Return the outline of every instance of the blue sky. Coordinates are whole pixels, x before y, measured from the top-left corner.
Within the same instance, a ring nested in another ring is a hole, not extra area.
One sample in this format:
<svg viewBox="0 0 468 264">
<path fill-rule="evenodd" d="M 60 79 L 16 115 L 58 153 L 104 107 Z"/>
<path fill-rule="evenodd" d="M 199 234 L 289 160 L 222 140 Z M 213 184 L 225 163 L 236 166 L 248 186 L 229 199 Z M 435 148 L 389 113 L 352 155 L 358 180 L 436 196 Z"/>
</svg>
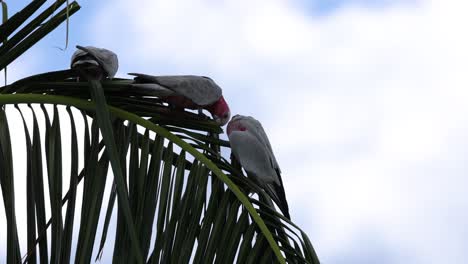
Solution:
<svg viewBox="0 0 468 264">
<path fill-rule="evenodd" d="M 331 0 L 327 1 L 321 0 L 304 0 L 302 1 L 297 1 L 307 12 L 314 16 L 326 16 L 331 14 L 339 9 L 346 8 L 351 6 L 363 8 L 374 9 L 386 8 L 390 7 L 394 5 L 409 4 L 414 4 L 419 1 L 413 0 Z"/>
<path fill-rule="evenodd" d="M 415 263 L 463 263 L 466 258 L 468 198 L 466 194 L 468 167 L 468 115 L 467 100 L 468 38 L 464 36 L 468 4 L 458 0 L 370 1 L 239 0 L 215 1 L 189 0 L 157 1 L 143 0 L 133 1 L 116 0 L 112 1 L 80 1 L 82 8 L 71 20 L 70 47 L 64 52 L 56 48 L 64 46 L 64 26 L 22 56 L 9 70 L 10 81 L 35 73 L 66 68 L 75 44 L 105 47 L 113 50 L 119 55 L 120 65 L 118 76 L 125 76 L 125 72 L 143 72 L 151 74 L 200 74 L 210 76 L 220 84 L 233 112 L 253 116 L 263 123 L 283 172 L 283 179 L 293 220 L 306 231 L 323 263 Z M 15 1 L 9 5 L 16 10 L 28 1 Z M 0 241 L 0 255 L 2 251 L 4 241 Z"/>
</svg>

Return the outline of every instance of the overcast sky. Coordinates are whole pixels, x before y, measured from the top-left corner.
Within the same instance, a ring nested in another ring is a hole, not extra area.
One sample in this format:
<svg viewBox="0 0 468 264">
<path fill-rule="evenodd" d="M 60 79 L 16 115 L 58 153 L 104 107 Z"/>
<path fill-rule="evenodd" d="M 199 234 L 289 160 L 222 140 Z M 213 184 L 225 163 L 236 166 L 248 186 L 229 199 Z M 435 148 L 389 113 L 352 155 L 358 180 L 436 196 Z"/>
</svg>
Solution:
<svg viewBox="0 0 468 264">
<path fill-rule="evenodd" d="M 415 263 L 465 263 L 468 256 L 468 197 L 467 193 L 468 176 L 468 38 L 466 33 L 468 2 L 459 0 L 416 0 L 412 1 L 366 0 L 234 0 L 230 1 L 174 0 L 112 0 L 90 1 L 80 0 L 81 10 L 71 18 L 70 47 L 64 52 L 55 47 L 64 47 L 64 26 L 30 50 L 9 68 L 9 81 L 41 72 L 66 68 L 75 45 L 92 45 L 111 49 L 119 55 L 120 65 L 118 76 L 125 77 L 127 72 L 142 72 L 150 74 L 198 74 L 212 77 L 220 86 L 234 114 L 252 115 L 263 123 L 283 172 L 283 180 L 293 220 L 307 232 L 322 263 Z M 10 2 L 11 14 L 29 2 L 16 0 Z M 6 240 L 0 238 L 0 254 L 4 253 Z M 0 204 L 0 217 L 4 213 Z"/>
</svg>

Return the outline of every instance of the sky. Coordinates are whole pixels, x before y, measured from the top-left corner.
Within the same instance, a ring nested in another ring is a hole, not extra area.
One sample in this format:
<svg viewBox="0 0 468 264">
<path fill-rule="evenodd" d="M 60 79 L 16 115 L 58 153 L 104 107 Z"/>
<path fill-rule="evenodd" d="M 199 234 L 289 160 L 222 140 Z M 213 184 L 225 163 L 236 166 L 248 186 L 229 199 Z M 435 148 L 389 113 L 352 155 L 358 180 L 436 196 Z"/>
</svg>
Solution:
<svg viewBox="0 0 468 264">
<path fill-rule="evenodd" d="M 391 264 L 464 263 L 467 257 L 468 185 L 468 90 L 468 39 L 466 33 L 468 2 L 456 0 L 415 0 L 404 1 L 338 0 L 332 1 L 312 0 L 228 0 L 224 1 L 200 0 L 115 0 L 79 1 L 82 9 L 71 18 L 69 48 L 61 52 L 65 44 L 64 26 L 44 39 L 9 67 L 9 82 L 36 73 L 67 68 L 75 44 L 109 48 L 119 54 L 120 68 L 117 76 L 126 77 L 126 72 L 140 72 L 157 75 L 170 74 L 194 74 L 210 76 L 220 85 L 233 113 L 253 116 L 262 122 L 282 170 L 282 176 L 292 219 L 306 231 L 322 263 L 387 263 Z M 17 10 L 29 1 L 15 1 L 9 8 Z M 5 242 L 0 240 L 0 249 Z"/>
</svg>

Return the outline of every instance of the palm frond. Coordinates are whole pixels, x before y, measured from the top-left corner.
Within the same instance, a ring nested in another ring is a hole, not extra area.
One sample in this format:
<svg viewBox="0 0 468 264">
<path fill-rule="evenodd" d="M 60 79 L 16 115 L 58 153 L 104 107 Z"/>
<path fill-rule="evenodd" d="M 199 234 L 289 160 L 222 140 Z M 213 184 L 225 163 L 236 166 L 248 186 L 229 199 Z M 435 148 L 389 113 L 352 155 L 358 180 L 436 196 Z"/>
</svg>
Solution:
<svg viewBox="0 0 468 264">
<path fill-rule="evenodd" d="M 6 40 L 0 48 L 0 70 L 3 69 L 31 47 L 56 28 L 70 16 L 77 12 L 80 8 L 79 4 L 75 1 L 71 3 L 51 18 L 41 25 L 41 22 L 54 13 L 59 4 L 65 2 L 63 1 L 56 2 L 23 28 L 16 34 L 8 40 Z M 43 4 L 41 0 L 36 0 L 16 15 L 8 20 L 0 26 L 0 39 L 4 40 L 30 16 L 32 10 L 32 13 Z"/>
<path fill-rule="evenodd" d="M 315 253 L 307 237 L 298 227 L 261 200 L 269 198 L 264 192 L 221 156 L 220 148 L 229 148 L 227 142 L 219 139 L 212 123 L 189 113 L 176 113 L 192 120 L 189 128 L 185 127 L 185 122 L 173 117 L 173 113 L 156 99 L 151 103 L 151 98 L 143 97 L 143 102 L 159 106 L 155 108 L 148 108 L 150 119 L 144 118 L 118 108 L 131 91 L 125 90 L 125 85 L 119 88 L 125 97 L 112 90 L 128 80 L 104 81 L 102 86 L 108 100 L 111 117 L 119 161 L 123 164 L 122 169 L 133 222 L 144 259 L 152 263 L 164 262 L 203 263 L 207 260 L 222 263 L 249 261 L 260 258 L 268 261 L 286 259 L 292 263 L 318 263 Z M 99 137 L 95 113 L 96 105 L 90 101 L 57 95 L 47 95 L 43 93 L 60 94 L 74 84 L 82 90 L 75 89 L 76 98 L 91 98 L 88 88 L 80 82 L 65 82 L 67 86 L 48 89 L 38 80 L 25 82 L 20 87 L 28 86 L 28 93 L 1 94 L 0 104 L 61 104 L 78 108 L 87 114 L 86 119 L 93 120 L 88 148 L 78 155 L 86 157 L 82 172 L 84 180 L 82 207 L 79 228 L 78 240 L 75 258 L 89 263 L 94 251 L 96 257 L 102 256 L 109 235 L 115 232 L 113 258 L 128 262 L 135 261 L 138 252 L 131 250 L 131 241 L 128 226 L 120 204 L 115 208 L 115 201 L 118 196 L 115 182 L 105 206 L 103 201 L 107 171 L 109 163 L 108 148 Z M 141 105 L 128 104 L 127 110 L 139 113 Z M 57 134 L 53 120 L 46 139 Z M 112 214 L 117 209 L 116 229 L 111 230 Z M 101 237 L 96 237 L 99 222 L 103 222 Z M 96 254 L 93 246 L 98 239 L 100 243 Z M 76 192 L 76 187 L 70 186 L 69 192 Z M 68 203 L 67 212 L 75 206 Z M 167 126 L 167 119 L 172 119 L 172 124 Z M 139 94 L 130 99 L 138 101 Z M 68 199 L 75 196 L 67 193 Z M 76 183 L 81 179 L 75 175 Z M 250 192 L 257 194 L 247 197 Z M 73 114 L 68 112 L 72 121 Z"/>
</svg>

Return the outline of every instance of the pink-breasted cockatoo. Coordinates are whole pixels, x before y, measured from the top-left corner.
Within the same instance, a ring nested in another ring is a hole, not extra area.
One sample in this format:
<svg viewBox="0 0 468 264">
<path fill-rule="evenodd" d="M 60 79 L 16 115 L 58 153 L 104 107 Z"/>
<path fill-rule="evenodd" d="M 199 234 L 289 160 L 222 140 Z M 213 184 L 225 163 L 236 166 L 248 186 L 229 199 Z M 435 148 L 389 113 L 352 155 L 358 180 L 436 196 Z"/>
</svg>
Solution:
<svg viewBox="0 0 468 264">
<path fill-rule="evenodd" d="M 234 157 L 246 171 L 248 176 L 258 183 L 279 207 L 285 217 L 290 219 L 289 210 L 281 177 L 281 172 L 277 161 L 274 155 L 268 138 L 260 122 L 252 117 L 249 116 L 235 115 L 228 124 L 227 129 L 227 133 L 230 142 L 232 153 Z"/>
<path fill-rule="evenodd" d="M 178 109 L 198 109 L 200 113 L 203 108 L 210 112 L 215 122 L 222 126 L 226 124 L 230 118 L 230 109 L 222 94 L 222 89 L 209 77 L 189 75 L 169 76 L 157 76 L 135 73 L 128 73 L 134 76 L 135 82 L 132 87 L 142 89 L 151 94 L 159 97 L 164 101 Z"/>
<path fill-rule="evenodd" d="M 72 56 L 71 61 L 71 68 L 78 70 L 80 74 L 89 79 L 100 80 L 107 78 L 105 77 L 113 78 L 117 72 L 118 68 L 118 59 L 117 55 L 113 52 L 109 50 L 101 48 L 97 48 L 92 46 L 87 46 L 85 47 L 77 45 L 77 49 Z"/>
</svg>

